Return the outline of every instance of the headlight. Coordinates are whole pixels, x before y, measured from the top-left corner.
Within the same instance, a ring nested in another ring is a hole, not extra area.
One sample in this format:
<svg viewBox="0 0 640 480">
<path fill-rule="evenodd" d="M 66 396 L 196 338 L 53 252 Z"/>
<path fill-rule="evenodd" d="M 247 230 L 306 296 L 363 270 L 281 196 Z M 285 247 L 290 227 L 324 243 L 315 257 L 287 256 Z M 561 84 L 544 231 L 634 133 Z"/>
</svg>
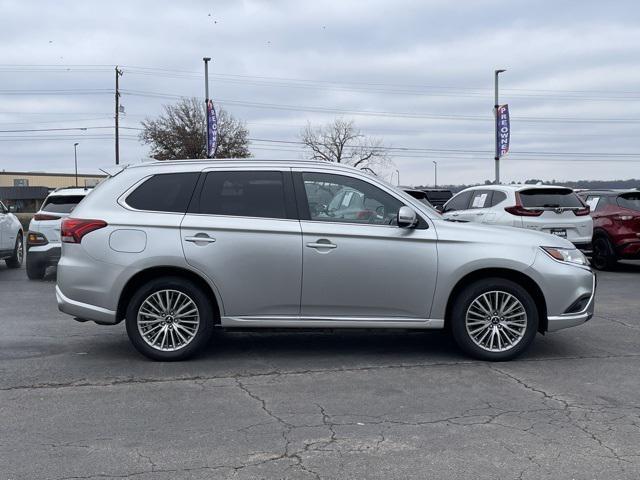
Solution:
<svg viewBox="0 0 640 480">
<path fill-rule="evenodd" d="M 573 249 L 552 247 L 541 247 L 545 252 L 558 261 L 570 263 L 580 265 L 588 265 L 588 261 L 584 254 L 577 249 Z"/>
</svg>

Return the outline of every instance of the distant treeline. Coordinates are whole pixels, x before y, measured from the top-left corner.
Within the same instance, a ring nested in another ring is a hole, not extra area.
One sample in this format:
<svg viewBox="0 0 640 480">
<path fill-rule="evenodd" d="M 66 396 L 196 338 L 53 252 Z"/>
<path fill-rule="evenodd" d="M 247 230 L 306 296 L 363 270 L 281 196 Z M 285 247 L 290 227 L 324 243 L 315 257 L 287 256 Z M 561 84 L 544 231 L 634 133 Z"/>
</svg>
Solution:
<svg viewBox="0 0 640 480">
<path fill-rule="evenodd" d="M 567 181 L 557 180 L 545 181 L 538 179 L 529 179 L 524 182 L 526 184 L 535 184 L 540 183 L 544 184 L 561 185 L 575 189 L 623 189 L 640 188 L 640 179 L 616 180 L 589 180 Z M 455 193 L 468 187 L 480 185 L 481 184 L 470 184 L 468 185 L 438 185 L 438 188 L 444 189 L 448 189 Z M 432 184 L 416 188 L 433 188 Z M 486 186 L 493 183 L 487 179 L 484 183 Z M 511 182 L 512 185 L 520 182 Z"/>
</svg>

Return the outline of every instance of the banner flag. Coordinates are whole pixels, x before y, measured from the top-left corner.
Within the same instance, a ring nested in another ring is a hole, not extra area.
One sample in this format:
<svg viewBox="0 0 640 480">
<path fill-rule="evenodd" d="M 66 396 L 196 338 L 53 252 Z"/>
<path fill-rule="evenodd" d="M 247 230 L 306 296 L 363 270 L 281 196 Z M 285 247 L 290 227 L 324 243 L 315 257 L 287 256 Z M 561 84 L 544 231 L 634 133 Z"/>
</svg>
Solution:
<svg viewBox="0 0 640 480">
<path fill-rule="evenodd" d="M 208 100 L 207 105 L 207 146 L 208 144 L 207 158 L 212 158 L 215 154 L 217 147 L 217 118 L 212 100 Z"/>
<path fill-rule="evenodd" d="M 510 145 L 510 121 L 508 104 L 498 106 L 498 110 L 496 115 L 497 129 L 497 139 L 496 137 L 498 157 L 502 157 L 508 154 Z"/>
</svg>

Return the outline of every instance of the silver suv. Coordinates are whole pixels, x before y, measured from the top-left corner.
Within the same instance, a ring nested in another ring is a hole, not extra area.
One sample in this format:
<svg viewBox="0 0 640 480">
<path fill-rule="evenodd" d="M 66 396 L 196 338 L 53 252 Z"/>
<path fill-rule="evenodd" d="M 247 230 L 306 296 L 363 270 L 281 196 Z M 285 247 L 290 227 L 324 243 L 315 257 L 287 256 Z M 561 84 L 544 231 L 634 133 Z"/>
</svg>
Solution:
<svg viewBox="0 0 640 480">
<path fill-rule="evenodd" d="M 514 358 L 528 347 L 537 333 L 579 325 L 593 316 L 595 278 L 584 256 L 567 240 L 539 232 L 448 221 L 420 201 L 386 183 L 355 169 L 330 163 L 244 160 L 182 161 L 144 163 L 127 168 L 98 186 L 62 223 L 62 256 L 58 266 L 56 295 L 60 310 L 81 319 L 114 325 L 124 320 L 131 343 L 144 355 L 161 361 L 189 358 L 207 344 L 215 327 L 368 328 L 450 329 L 459 346 L 470 355 L 491 361 Z M 347 192 L 359 197 L 358 210 L 328 208 L 334 198 Z"/>
</svg>

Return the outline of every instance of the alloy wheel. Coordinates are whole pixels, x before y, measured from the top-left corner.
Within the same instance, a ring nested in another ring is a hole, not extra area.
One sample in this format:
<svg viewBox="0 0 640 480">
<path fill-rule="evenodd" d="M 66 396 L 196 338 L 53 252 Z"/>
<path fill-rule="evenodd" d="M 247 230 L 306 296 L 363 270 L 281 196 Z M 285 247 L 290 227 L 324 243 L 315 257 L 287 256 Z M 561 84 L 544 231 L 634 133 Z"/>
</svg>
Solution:
<svg viewBox="0 0 640 480">
<path fill-rule="evenodd" d="M 154 349 L 167 352 L 180 350 L 190 343 L 196 337 L 200 324 L 200 316 L 198 308 L 192 298 L 180 291 L 171 289 L 155 291 L 143 301 L 138 310 L 137 323 L 138 330 L 144 341 Z"/>
<path fill-rule="evenodd" d="M 527 316 L 525 308 L 519 299 L 508 292 L 496 290 L 484 293 L 475 298 L 468 307 L 465 318 L 466 331 L 473 342 L 482 349 L 491 352 L 502 352 L 512 349 L 521 341 L 525 334 L 527 326 Z"/>
</svg>

